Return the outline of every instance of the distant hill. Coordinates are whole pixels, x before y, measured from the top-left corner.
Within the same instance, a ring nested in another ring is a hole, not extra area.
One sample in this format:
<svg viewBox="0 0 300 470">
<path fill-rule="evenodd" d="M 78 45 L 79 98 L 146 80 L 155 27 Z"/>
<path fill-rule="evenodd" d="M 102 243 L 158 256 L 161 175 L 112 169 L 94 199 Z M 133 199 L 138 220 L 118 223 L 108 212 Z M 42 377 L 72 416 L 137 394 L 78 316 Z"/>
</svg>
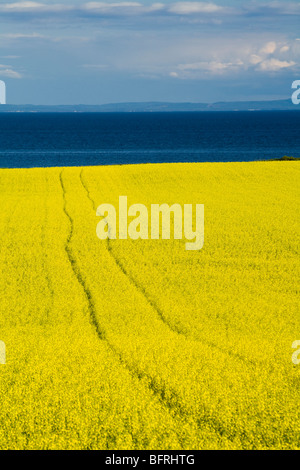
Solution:
<svg viewBox="0 0 300 470">
<path fill-rule="evenodd" d="M 0 112 L 191 112 L 204 111 L 208 112 L 213 111 L 259 111 L 282 110 L 300 110 L 300 106 L 295 106 L 289 98 L 288 100 L 266 101 L 225 102 L 219 102 L 210 104 L 202 103 L 193 103 L 147 102 L 117 103 L 98 105 L 8 105 L 0 105 Z"/>
</svg>

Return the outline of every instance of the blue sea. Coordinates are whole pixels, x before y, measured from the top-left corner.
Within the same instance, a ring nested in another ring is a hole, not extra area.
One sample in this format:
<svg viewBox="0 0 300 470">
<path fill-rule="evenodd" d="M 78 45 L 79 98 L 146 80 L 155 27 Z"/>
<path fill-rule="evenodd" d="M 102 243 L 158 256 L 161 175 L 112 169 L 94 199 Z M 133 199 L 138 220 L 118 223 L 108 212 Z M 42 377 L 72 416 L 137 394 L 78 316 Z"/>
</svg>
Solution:
<svg viewBox="0 0 300 470">
<path fill-rule="evenodd" d="M 99 165 L 168 162 L 219 162 L 265 160 L 287 156 L 300 157 L 300 111 L 282 111 L 256 112 L 251 112 L 129 113 L 0 113 L 0 168 L 14 168 Z"/>
</svg>

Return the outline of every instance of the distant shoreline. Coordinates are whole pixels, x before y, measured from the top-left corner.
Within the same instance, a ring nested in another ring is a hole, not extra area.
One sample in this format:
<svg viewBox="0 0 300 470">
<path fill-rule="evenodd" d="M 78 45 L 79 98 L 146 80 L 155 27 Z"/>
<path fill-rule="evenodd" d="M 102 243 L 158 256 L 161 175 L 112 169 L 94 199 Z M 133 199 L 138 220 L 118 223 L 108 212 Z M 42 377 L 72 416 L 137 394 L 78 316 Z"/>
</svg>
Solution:
<svg viewBox="0 0 300 470">
<path fill-rule="evenodd" d="M 140 113 L 152 113 L 189 112 L 236 112 L 243 111 L 247 112 L 264 111 L 300 111 L 300 107 L 293 104 L 290 98 L 286 100 L 266 101 L 222 102 L 212 103 L 180 103 L 158 102 L 114 103 L 98 105 L 33 105 L 29 104 L 19 105 L 12 104 L 0 105 L 0 113 Z"/>
</svg>

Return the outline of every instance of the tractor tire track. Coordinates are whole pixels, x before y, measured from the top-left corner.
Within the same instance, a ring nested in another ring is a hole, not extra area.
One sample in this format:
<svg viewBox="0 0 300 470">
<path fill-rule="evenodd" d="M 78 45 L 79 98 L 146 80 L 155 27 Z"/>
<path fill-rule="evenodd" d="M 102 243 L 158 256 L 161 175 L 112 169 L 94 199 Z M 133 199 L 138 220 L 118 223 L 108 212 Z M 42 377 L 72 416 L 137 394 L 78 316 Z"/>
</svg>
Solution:
<svg viewBox="0 0 300 470">
<path fill-rule="evenodd" d="M 203 412 L 201 417 L 195 415 L 185 408 L 180 397 L 175 389 L 169 387 L 163 380 L 159 380 L 149 374 L 126 361 L 121 353 L 106 339 L 110 348 L 133 377 L 137 377 L 140 380 L 146 379 L 148 387 L 159 400 L 162 405 L 167 407 L 173 418 L 178 418 L 185 421 L 188 417 L 192 418 L 200 433 L 204 424 L 208 424 L 213 431 L 222 438 L 224 437 L 230 441 L 234 439 L 229 430 L 227 430 L 217 416 L 212 416 L 207 408 L 203 405 L 202 412 Z M 116 256 L 112 250 L 109 237 L 107 240 L 107 249 L 118 267 L 136 289 L 141 292 L 148 303 L 157 313 L 162 321 L 171 331 L 190 339 L 190 335 L 182 331 L 169 323 L 165 318 L 162 312 L 157 306 L 155 302 L 151 300 L 145 290 L 127 271 L 120 260 Z M 198 338 L 195 340 L 211 348 L 215 348 L 222 353 L 233 358 L 255 366 L 254 362 L 234 352 L 226 350 L 211 342 Z M 83 169 L 81 169 L 79 176 L 82 185 L 90 201 L 95 212 L 97 208 L 95 203 L 86 184 L 83 179 Z"/>
<path fill-rule="evenodd" d="M 106 240 L 107 245 L 107 249 L 109 253 L 118 267 L 121 271 L 127 278 L 132 285 L 142 294 L 147 302 L 156 313 L 160 319 L 171 331 L 188 339 L 192 339 L 204 345 L 217 350 L 223 354 L 233 358 L 233 359 L 237 359 L 249 365 L 256 365 L 256 363 L 250 359 L 248 359 L 242 355 L 229 350 L 224 349 L 214 343 L 199 337 L 193 337 L 189 334 L 167 320 L 163 312 L 154 300 L 150 298 L 150 297 L 146 290 L 127 270 L 124 265 L 114 252 L 112 248 L 111 242 L 108 237 Z M 88 188 L 86 184 L 83 179 L 83 169 L 81 169 L 79 177 L 84 188 L 95 212 L 96 212 L 97 208 L 95 202 L 91 196 Z"/>
<path fill-rule="evenodd" d="M 99 339 L 105 342 L 122 367 L 124 367 L 132 377 L 138 379 L 143 388 L 148 389 L 153 398 L 156 399 L 165 412 L 169 413 L 172 419 L 179 425 L 179 429 L 183 428 L 188 420 L 191 419 L 196 429 L 201 433 L 203 425 L 208 426 L 221 439 L 226 439 L 231 442 L 234 438 L 226 428 L 216 415 L 212 416 L 208 408 L 203 405 L 200 413 L 189 410 L 182 402 L 181 398 L 175 389 L 169 387 L 167 383 L 161 378 L 154 377 L 140 368 L 135 364 L 131 364 L 124 356 L 108 339 L 105 330 L 100 325 L 97 319 L 96 309 L 91 292 L 82 276 L 77 262 L 70 245 L 74 230 L 74 222 L 66 207 L 66 192 L 62 177 L 63 169 L 59 176 L 63 192 L 64 206 L 64 212 L 69 219 L 70 229 L 65 248 L 67 254 L 74 273 L 83 289 L 88 302 L 89 309 L 92 325 L 94 326 Z M 95 204 L 82 177 L 83 170 L 80 171 L 80 180 L 90 202 L 95 209 Z M 109 245 L 109 252 L 122 272 L 130 279 L 122 265 L 116 258 Z M 179 433 L 177 436 L 178 440 L 183 450 L 185 446 Z M 173 331 L 185 336 L 183 332 L 178 332 L 165 321 L 163 322 Z M 139 289 L 138 284 L 133 279 L 132 283 L 139 291 L 143 292 L 143 290 Z M 151 306 L 154 303 L 145 296 Z"/>
<path fill-rule="evenodd" d="M 59 175 L 61 185 L 63 193 L 63 202 L 64 200 L 63 210 L 69 221 L 70 228 L 69 233 L 65 245 L 65 250 L 75 276 L 78 282 L 81 286 L 83 290 L 88 303 L 90 318 L 99 338 L 104 341 L 105 337 L 105 332 L 101 329 L 96 316 L 96 310 L 92 296 L 92 295 L 81 273 L 77 262 L 70 245 L 71 240 L 73 236 L 74 230 L 74 222 L 70 214 L 67 209 L 66 196 L 66 191 L 62 177 L 63 169 Z"/>
<path fill-rule="evenodd" d="M 66 252 L 75 275 L 83 289 L 87 298 L 91 317 L 91 322 L 95 328 L 98 336 L 100 340 L 105 341 L 107 345 L 119 362 L 128 372 L 132 378 L 138 379 L 142 386 L 150 391 L 151 395 L 155 398 L 165 411 L 170 414 L 171 418 L 179 423 L 179 429 L 185 424 L 188 418 L 192 419 L 195 426 L 200 433 L 204 422 L 209 424 L 211 428 L 219 437 L 231 440 L 226 430 L 221 422 L 215 417 L 209 416 L 209 411 L 203 407 L 203 412 L 201 418 L 193 413 L 184 406 L 180 397 L 175 389 L 170 389 L 166 383 L 160 378 L 159 380 L 131 363 L 125 359 L 123 354 L 108 340 L 105 330 L 98 323 L 95 305 L 90 291 L 80 272 L 76 259 L 70 247 L 70 243 L 74 232 L 74 222 L 66 207 L 66 192 L 62 177 L 63 169 L 60 174 L 60 181 L 63 192 L 64 204 L 64 211 L 70 222 L 70 230 L 65 247 Z M 83 170 L 80 171 L 80 180 L 89 200 L 91 201 L 93 208 L 95 208 L 95 204 L 82 177 Z M 128 277 L 126 273 L 116 260 L 110 248 L 109 252 L 123 273 Z M 184 444 L 179 434 L 176 435 L 182 447 L 185 448 Z M 150 305 L 152 303 L 146 298 Z M 136 286 L 136 282 L 132 283 Z"/>
<path fill-rule="evenodd" d="M 159 317 L 162 322 L 173 332 L 179 335 L 185 335 L 179 328 L 169 322 L 166 318 L 163 312 L 159 307 L 154 300 L 150 298 L 144 287 L 139 283 L 136 280 L 127 270 L 124 265 L 121 261 L 115 254 L 112 248 L 111 243 L 109 237 L 106 240 L 107 245 L 107 249 L 109 253 L 113 259 L 115 263 L 122 272 L 133 286 L 143 295 L 147 302 L 156 313 Z M 82 169 L 80 173 L 80 178 L 82 185 L 84 188 L 95 212 L 97 208 L 95 203 L 91 196 L 88 188 L 82 177 L 83 171 Z"/>
<path fill-rule="evenodd" d="M 66 241 L 65 248 L 66 253 L 74 274 L 82 288 L 87 299 L 91 322 L 100 340 L 105 342 L 122 367 L 124 367 L 132 377 L 138 379 L 142 386 L 150 391 L 151 395 L 155 398 L 165 411 L 170 414 L 175 421 L 180 421 L 180 426 L 185 421 L 188 414 L 187 410 L 183 409 L 182 405 L 178 399 L 176 392 L 169 392 L 166 386 L 160 384 L 148 374 L 143 371 L 138 370 L 126 360 L 123 356 L 107 338 L 105 331 L 100 325 L 97 319 L 95 306 L 91 292 L 86 283 L 80 271 L 74 254 L 70 246 L 71 241 L 74 233 L 74 222 L 72 217 L 67 209 L 66 195 L 66 191 L 62 176 L 63 170 L 59 174 L 60 183 L 63 193 L 63 202 L 64 200 L 63 210 L 69 221 L 70 230 Z M 181 436 L 177 435 L 179 442 Z M 181 443 L 183 449 L 185 444 Z M 170 394 L 170 398 L 166 397 Z"/>
</svg>

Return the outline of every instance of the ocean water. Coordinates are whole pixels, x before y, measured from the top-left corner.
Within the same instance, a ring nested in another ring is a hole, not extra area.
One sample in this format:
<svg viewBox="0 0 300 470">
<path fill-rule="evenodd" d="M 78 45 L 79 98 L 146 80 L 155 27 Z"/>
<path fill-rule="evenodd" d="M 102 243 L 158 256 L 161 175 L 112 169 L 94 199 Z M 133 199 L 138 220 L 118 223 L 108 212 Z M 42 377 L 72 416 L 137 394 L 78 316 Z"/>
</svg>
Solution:
<svg viewBox="0 0 300 470">
<path fill-rule="evenodd" d="M 287 156 L 300 157 L 300 111 L 261 112 L 248 112 L 142 113 L 45 113 L 0 113 L 0 168 L 48 167 L 53 166 L 75 166 L 168 162 L 208 162 L 248 161 L 269 159 Z"/>
</svg>

